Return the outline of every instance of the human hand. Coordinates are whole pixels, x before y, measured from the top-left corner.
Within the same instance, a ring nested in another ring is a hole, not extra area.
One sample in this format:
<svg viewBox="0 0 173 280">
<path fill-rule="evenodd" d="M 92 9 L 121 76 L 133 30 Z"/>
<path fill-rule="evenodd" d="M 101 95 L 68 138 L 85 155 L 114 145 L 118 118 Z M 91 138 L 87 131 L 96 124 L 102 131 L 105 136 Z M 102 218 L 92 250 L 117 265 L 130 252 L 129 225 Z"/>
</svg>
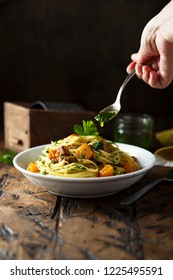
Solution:
<svg viewBox="0 0 173 280">
<path fill-rule="evenodd" d="M 172 28 L 173 24 L 173 1 L 171 1 L 163 10 L 146 25 L 142 33 L 140 46 L 139 51 L 131 56 L 132 62 L 128 65 L 127 70 L 128 74 L 134 67 L 136 70 L 136 75 L 141 79 L 152 87 L 157 88 L 164 88 L 168 86 L 171 82 L 173 78 L 173 32 Z"/>
</svg>

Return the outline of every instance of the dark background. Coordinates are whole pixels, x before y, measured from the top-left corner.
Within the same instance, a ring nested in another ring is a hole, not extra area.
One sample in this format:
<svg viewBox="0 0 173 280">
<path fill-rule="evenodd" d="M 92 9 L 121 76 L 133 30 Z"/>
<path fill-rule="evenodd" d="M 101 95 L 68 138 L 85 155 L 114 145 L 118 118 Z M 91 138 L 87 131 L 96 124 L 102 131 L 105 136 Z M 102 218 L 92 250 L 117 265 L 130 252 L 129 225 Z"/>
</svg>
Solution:
<svg viewBox="0 0 173 280">
<path fill-rule="evenodd" d="M 23 101 L 32 102 L 36 100 L 79 103 L 89 110 L 98 111 L 113 102 L 120 86 L 126 75 L 126 67 L 130 61 L 130 54 L 138 50 L 142 29 L 148 21 L 170 1 L 156 0 L 60 0 L 0 0 L 0 94 L 1 126 L 3 122 L 3 101 Z M 122 112 L 132 112 L 149 113 L 155 115 L 172 115 L 172 95 L 173 84 L 164 90 L 153 89 L 140 80 L 134 77 L 125 89 L 122 98 Z"/>
</svg>

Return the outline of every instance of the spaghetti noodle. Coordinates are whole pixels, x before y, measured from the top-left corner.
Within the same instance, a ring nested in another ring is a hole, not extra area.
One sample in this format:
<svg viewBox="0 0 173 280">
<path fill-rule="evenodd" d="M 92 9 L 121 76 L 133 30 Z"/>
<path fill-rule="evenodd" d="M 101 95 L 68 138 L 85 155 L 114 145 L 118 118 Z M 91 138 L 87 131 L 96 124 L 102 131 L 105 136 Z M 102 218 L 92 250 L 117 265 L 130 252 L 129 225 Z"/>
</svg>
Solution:
<svg viewBox="0 0 173 280">
<path fill-rule="evenodd" d="M 53 142 L 44 149 L 39 157 L 36 161 L 29 164 L 27 169 L 32 172 L 47 175 L 59 176 L 75 178 L 101 177 L 106 176 L 112 176 L 129 173 L 140 169 L 140 167 L 135 158 L 125 152 L 120 150 L 117 144 L 100 136 L 94 135 L 81 136 L 76 134 L 72 134 L 65 138 L 57 141 Z"/>
</svg>

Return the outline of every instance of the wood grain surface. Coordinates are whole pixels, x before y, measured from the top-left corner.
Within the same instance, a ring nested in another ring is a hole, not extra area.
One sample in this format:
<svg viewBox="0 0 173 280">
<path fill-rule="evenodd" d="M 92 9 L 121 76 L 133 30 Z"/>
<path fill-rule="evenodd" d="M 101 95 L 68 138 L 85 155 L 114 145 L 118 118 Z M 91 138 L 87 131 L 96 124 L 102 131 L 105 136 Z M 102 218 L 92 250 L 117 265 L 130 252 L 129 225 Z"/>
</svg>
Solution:
<svg viewBox="0 0 173 280">
<path fill-rule="evenodd" d="M 169 183 L 158 186 L 151 190 L 134 204 L 130 206 L 121 206 L 118 201 L 127 196 L 133 191 L 141 187 L 150 181 L 167 174 L 170 168 L 158 167 L 154 167 L 147 175 L 131 188 L 114 195 L 102 198 L 84 199 L 80 199 L 60 197 L 49 193 L 42 188 L 35 186 L 31 183 L 18 171 L 13 166 L 1 164 L 0 167 L 0 259 L 32 260 L 69 259 L 79 260 L 86 259 L 121 259 L 143 260 L 154 259 L 173 259 L 173 186 Z"/>
</svg>

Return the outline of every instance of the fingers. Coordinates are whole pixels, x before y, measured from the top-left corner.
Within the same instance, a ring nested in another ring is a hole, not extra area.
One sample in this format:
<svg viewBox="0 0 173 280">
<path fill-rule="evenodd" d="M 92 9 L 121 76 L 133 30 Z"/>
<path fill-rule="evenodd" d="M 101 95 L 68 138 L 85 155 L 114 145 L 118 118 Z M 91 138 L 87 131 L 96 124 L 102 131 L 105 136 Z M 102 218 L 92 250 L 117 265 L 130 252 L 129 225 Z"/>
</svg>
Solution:
<svg viewBox="0 0 173 280">
<path fill-rule="evenodd" d="M 146 83 L 152 87 L 157 88 L 161 88 L 164 86 L 160 83 L 159 79 L 158 70 L 158 68 L 155 64 L 155 68 L 154 65 L 150 66 L 140 64 L 135 62 L 131 62 L 127 67 L 127 72 L 130 73 L 135 67 L 137 77 L 140 79 L 141 79 Z"/>
<path fill-rule="evenodd" d="M 159 77 L 156 71 L 153 71 L 150 67 L 146 66 L 145 66 L 143 67 L 142 68 L 142 74 L 141 79 L 146 83 L 152 87 L 156 87 L 160 88 L 161 86 L 159 84 Z"/>
<path fill-rule="evenodd" d="M 159 74 L 159 70 L 158 61 L 156 57 L 155 58 L 151 60 L 151 57 L 150 60 L 149 65 L 144 65 L 140 63 L 133 61 L 127 66 L 127 72 L 130 73 L 135 67 L 136 74 L 138 78 L 143 80 L 143 81 L 149 85 L 154 88 L 163 88 L 165 87 L 163 79 L 161 78 Z M 132 57 L 132 58 L 136 57 L 137 54 L 133 54 Z"/>
<path fill-rule="evenodd" d="M 158 72 L 149 66 L 145 65 L 144 66 L 141 64 L 136 64 L 135 68 L 136 70 L 136 75 L 146 83 L 150 85 L 152 87 L 162 88 L 161 87 L 161 85 L 159 83 L 159 77 Z"/>
<path fill-rule="evenodd" d="M 143 79 L 147 84 L 149 79 L 150 78 L 150 74 L 152 70 L 152 69 L 151 67 L 146 65 L 144 66 L 141 64 L 136 64 L 135 68 L 136 72 L 136 76 L 137 74 L 138 78 Z"/>
<path fill-rule="evenodd" d="M 131 55 L 132 62 L 128 65 L 126 69 L 129 74 L 134 68 L 135 68 L 137 64 L 141 65 L 145 63 L 146 66 L 146 64 L 147 60 L 150 65 L 151 56 L 140 56 L 139 53 L 140 52 L 136 53 L 135 53 Z M 153 60 L 152 62 L 152 69 L 156 70 L 156 71 L 158 70 L 157 63 L 156 64 Z M 140 79 L 140 71 L 141 71 L 140 69 L 138 75 Z"/>
<path fill-rule="evenodd" d="M 135 68 L 136 62 L 132 61 L 127 67 L 126 69 L 128 74 Z"/>
<path fill-rule="evenodd" d="M 152 71 L 150 72 L 150 76 L 148 80 L 148 83 L 151 87 L 156 88 L 162 88 L 162 87 L 159 81 L 159 77 L 157 73 L 158 72 Z"/>
</svg>

